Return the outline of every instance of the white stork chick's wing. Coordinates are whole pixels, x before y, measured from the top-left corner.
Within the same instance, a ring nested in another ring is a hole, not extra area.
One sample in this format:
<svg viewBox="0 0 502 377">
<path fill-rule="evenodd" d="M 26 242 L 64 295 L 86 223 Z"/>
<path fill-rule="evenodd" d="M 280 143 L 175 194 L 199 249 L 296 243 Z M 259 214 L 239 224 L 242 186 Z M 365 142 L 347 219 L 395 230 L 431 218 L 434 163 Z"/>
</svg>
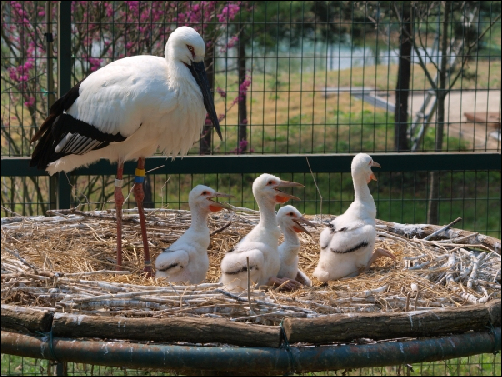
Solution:
<svg viewBox="0 0 502 377">
<path fill-rule="evenodd" d="M 280 231 L 277 225 L 275 210 L 275 205 L 293 199 L 300 200 L 295 196 L 279 191 L 279 187 L 304 187 L 300 183 L 284 181 L 272 175 L 265 173 L 255 179 L 252 189 L 260 211 L 260 220 L 258 225 L 253 229 L 235 246 L 233 251 L 226 253 L 221 263 L 221 281 L 231 289 L 247 289 L 247 275 L 244 279 L 244 271 L 238 271 L 247 266 L 246 257 L 250 257 L 250 271 L 254 273 L 252 280 L 259 285 L 270 285 L 276 283 L 277 277 L 280 267 L 280 259 L 278 251 L 278 242 L 280 235 Z"/>
<path fill-rule="evenodd" d="M 355 193 L 355 199 L 344 214 L 332 221 L 329 228 L 323 230 L 320 240 L 321 253 L 319 262 L 314 272 L 314 276 L 324 282 L 337 279 L 346 276 L 356 276 L 362 267 L 367 268 L 372 256 L 375 244 L 376 233 L 375 228 L 376 207 L 368 186 L 369 181 L 377 179 L 370 167 L 381 167 L 368 154 L 360 153 L 355 156 L 351 164 L 351 171 Z"/>
<path fill-rule="evenodd" d="M 316 225 L 306 220 L 296 208 L 290 205 L 279 208 L 276 218 L 279 225 L 284 236 L 284 242 L 280 245 L 278 249 L 280 257 L 280 269 L 277 276 L 280 278 L 287 278 L 295 280 L 306 286 L 311 286 L 311 281 L 298 267 L 299 257 L 298 255 L 301 247 L 300 240 L 296 234 L 300 232 L 308 232 L 302 225 L 306 225 L 314 227 Z"/>
<path fill-rule="evenodd" d="M 199 185 L 192 189 L 189 195 L 189 201 L 191 216 L 191 224 L 188 230 L 176 241 L 168 248 L 158 256 L 155 262 L 156 273 L 156 277 L 165 278 L 169 281 L 176 282 L 188 282 L 192 284 L 197 284 L 203 281 L 209 268 L 209 259 L 207 253 L 207 249 L 210 243 L 210 233 L 207 223 L 207 217 L 210 212 L 216 212 L 228 207 L 227 205 L 213 201 L 212 198 L 219 197 L 230 197 L 231 195 L 218 192 L 207 186 Z"/>
<path fill-rule="evenodd" d="M 226 253 L 221 263 L 222 276 L 221 280 L 229 290 L 234 290 L 245 289 L 247 286 L 247 258 L 249 258 L 250 284 L 255 285 L 264 285 L 268 282 L 263 279 L 264 274 L 262 270 L 265 265 L 265 261 L 263 251 L 263 245 L 257 245 L 257 248 L 249 250 L 242 250 L 238 251 L 232 250 Z M 254 245 L 248 244 L 249 247 Z"/>
<path fill-rule="evenodd" d="M 356 227 L 346 228 L 333 233 L 329 246 L 321 254 L 320 261 L 314 272 L 314 276 L 323 282 L 357 274 L 360 268 L 366 266 L 371 257 L 372 251 L 374 249 L 376 232 L 374 227 L 370 225 L 360 225 Z"/>
<path fill-rule="evenodd" d="M 199 137 L 207 111 L 220 136 L 219 125 L 204 67 L 205 42 L 193 28 L 179 26 L 170 36 L 166 44 L 166 58 L 145 55 L 120 59 L 94 72 L 73 88 L 51 107 L 51 113 L 31 141 L 40 140 L 32 156 L 30 165 L 45 169 L 51 174 L 60 171 L 70 171 L 78 167 L 105 157 L 111 161 L 124 161 L 152 155 L 158 148 L 168 155 L 185 154 Z"/>
</svg>

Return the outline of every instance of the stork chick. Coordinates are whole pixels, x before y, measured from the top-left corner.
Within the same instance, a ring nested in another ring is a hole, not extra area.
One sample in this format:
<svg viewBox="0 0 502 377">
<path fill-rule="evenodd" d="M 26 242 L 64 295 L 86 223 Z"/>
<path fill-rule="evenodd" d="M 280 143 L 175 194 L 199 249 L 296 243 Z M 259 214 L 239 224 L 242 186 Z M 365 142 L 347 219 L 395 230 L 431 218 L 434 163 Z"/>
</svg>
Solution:
<svg viewBox="0 0 502 377">
<path fill-rule="evenodd" d="M 209 259 L 207 253 L 207 249 L 210 243 L 210 233 L 207 222 L 208 213 L 220 211 L 228 206 L 223 203 L 214 202 L 211 198 L 220 197 L 231 197 L 231 195 L 218 192 L 207 186 L 199 185 L 192 189 L 189 195 L 189 203 L 191 215 L 191 224 L 188 230 L 176 241 L 159 255 L 155 261 L 156 277 L 166 278 L 170 282 L 188 282 L 192 284 L 198 284 L 204 280 L 209 267 Z"/>
<path fill-rule="evenodd" d="M 352 161 L 351 171 L 355 192 L 355 200 L 344 213 L 331 222 L 329 227 L 321 232 L 321 250 L 319 263 L 314 272 L 315 277 L 324 282 L 348 276 L 356 276 L 363 270 L 367 270 L 377 258 L 385 256 L 395 259 L 393 254 L 381 248 L 374 250 L 376 234 L 375 227 L 376 207 L 368 186 L 369 181 L 377 179 L 370 167 L 381 167 L 368 154 L 358 153 Z"/>
<path fill-rule="evenodd" d="M 300 249 L 300 240 L 296 233 L 303 232 L 309 233 L 303 226 L 302 224 L 313 227 L 317 226 L 316 225 L 306 220 L 296 208 L 290 205 L 279 208 L 276 218 L 279 225 L 284 236 L 284 242 L 278 247 L 280 258 L 280 270 L 277 276 L 280 278 L 287 278 L 295 280 L 302 284 L 302 285 L 310 287 L 312 285 L 310 280 L 298 267 L 299 258 L 298 254 Z"/>
<path fill-rule="evenodd" d="M 267 285 L 271 286 L 284 284 L 283 289 L 295 289 L 301 285 L 295 281 L 285 278 L 277 278 L 280 268 L 280 259 L 278 249 L 278 244 L 280 233 L 277 223 L 275 211 L 275 204 L 284 203 L 291 199 L 301 200 L 292 195 L 279 191 L 279 187 L 304 187 L 301 183 L 284 181 L 277 177 L 265 173 L 255 179 L 252 189 L 260 211 L 260 220 L 258 225 L 253 229 L 236 245 L 232 251 L 226 253 L 221 263 L 221 269 L 222 273 L 221 280 L 231 290 L 246 289 L 247 285 L 247 258 L 249 258 L 250 280 L 260 286 Z"/>
</svg>

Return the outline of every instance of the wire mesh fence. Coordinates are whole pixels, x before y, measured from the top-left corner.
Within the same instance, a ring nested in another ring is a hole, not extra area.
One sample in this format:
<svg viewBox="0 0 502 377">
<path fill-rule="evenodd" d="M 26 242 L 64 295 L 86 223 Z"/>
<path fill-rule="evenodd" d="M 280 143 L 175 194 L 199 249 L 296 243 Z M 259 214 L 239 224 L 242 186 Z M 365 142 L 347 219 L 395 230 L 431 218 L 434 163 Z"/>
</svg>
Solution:
<svg viewBox="0 0 502 377">
<path fill-rule="evenodd" d="M 71 46 L 59 44 L 62 54 L 71 54 L 71 84 L 75 84 L 101 67 L 119 58 L 141 54 L 164 55 L 164 45 L 170 33 L 178 26 L 186 25 L 195 27 L 206 40 L 206 63 L 208 76 L 214 85 L 217 112 L 224 125 L 224 141 L 215 140 L 208 131 L 191 150 L 191 154 L 287 153 L 315 153 L 373 151 L 500 151 L 500 4 L 496 2 L 456 2 L 446 6 L 438 2 L 422 4 L 405 2 L 398 6 L 388 2 L 162 2 L 76 2 L 61 17 L 71 19 Z M 33 147 L 29 141 L 43 119 L 58 87 L 58 20 L 56 3 L 49 9 L 46 2 L 13 2 L 2 3 L 3 32 L 2 43 L 2 156 L 29 156 Z"/>
<path fill-rule="evenodd" d="M 458 217 L 462 217 L 462 222 L 456 225 L 461 228 L 500 238 L 501 216 L 499 209 L 501 204 L 500 183 L 500 172 L 483 170 L 469 171 L 442 171 L 439 180 L 440 191 L 437 200 L 439 207 L 438 219 L 440 224 L 446 224 Z M 192 188 L 198 184 L 203 184 L 233 195 L 228 202 L 235 206 L 241 206 L 258 209 L 251 190 L 252 183 L 259 174 L 220 173 L 222 174 L 165 174 L 147 175 L 145 206 L 150 207 L 188 210 L 188 194 Z M 416 171 L 414 172 L 377 172 L 378 181 L 371 188 L 377 209 L 377 217 L 382 220 L 406 223 L 428 223 L 430 171 Z M 354 199 L 354 191 L 350 173 L 305 173 L 274 173 L 282 179 L 303 183 L 305 188 L 294 190 L 294 194 L 302 200 L 294 204 L 302 213 L 331 215 L 343 213 Z M 18 187 L 8 192 L 8 202 L 2 202 L 2 216 L 14 214 L 26 216 L 42 214 L 50 208 L 50 198 L 48 194 L 49 177 L 4 177 L 4 184 L 10 187 Z M 114 208 L 114 176 L 94 175 L 92 176 L 65 176 L 72 186 L 72 207 L 80 205 L 82 210 L 104 210 Z M 126 197 L 125 208 L 132 208 L 136 206 L 134 195 L 130 195 L 134 186 L 134 175 L 125 175 L 124 193 Z"/>
</svg>

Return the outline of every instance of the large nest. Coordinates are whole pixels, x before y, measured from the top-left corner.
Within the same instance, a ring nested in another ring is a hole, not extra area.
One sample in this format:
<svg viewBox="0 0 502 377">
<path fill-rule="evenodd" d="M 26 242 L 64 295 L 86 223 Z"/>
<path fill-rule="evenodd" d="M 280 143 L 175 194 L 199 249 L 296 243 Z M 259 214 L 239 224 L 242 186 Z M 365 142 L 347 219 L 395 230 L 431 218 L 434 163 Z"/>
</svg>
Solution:
<svg viewBox="0 0 502 377">
<path fill-rule="evenodd" d="M 235 212 L 223 212 L 209 217 L 209 226 L 212 232 L 209 250 L 210 268 L 205 282 L 197 286 L 169 283 L 159 279 L 149 279 L 142 274 L 143 250 L 138 217 L 134 210 L 125 210 L 123 225 L 123 273 L 115 273 L 116 223 L 113 211 L 82 212 L 75 210 L 57 212 L 53 217 L 15 217 L 2 219 L 2 303 L 61 311 L 101 315 L 146 316 L 162 317 L 173 316 L 201 316 L 229 318 L 233 321 L 248 321 L 270 325 L 277 324 L 283 317 L 321 317 L 332 313 L 355 312 L 383 312 L 422 311 L 440 307 L 455 307 L 488 301 L 500 297 L 500 241 L 482 236 L 477 233 L 463 232 L 461 236 L 449 233 L 445 240 L 437 239 L 449 232 L 444 229 L 432 239 L 423 239 L 425 225 L 404 226 L 400 224 L 377 221 L 377 245 L 394 253 L 396 261 L 383 257 L 367 272 L 357 277 L 340 279 L 323 285 L 313 277 L 313 287 L 285 293 L 276 289 L 251 291 L 251 308 L 247 292 L 233 293 L 226 291 L 219 281 L 221 260 L 226 252 L 258 223 L 259 213 L 242 207 Z M 190 213 L 182 210 L 154 209 L 147 211 L 147 228 L 153 260 L 164 249 L 177 239 L 190 226 Z M 319 233 L 332 217 L 306 216 L 320 225 L 308 234 L 301 234 L 300 268 L 311 278 L 319 257 Z"/>
</svg>

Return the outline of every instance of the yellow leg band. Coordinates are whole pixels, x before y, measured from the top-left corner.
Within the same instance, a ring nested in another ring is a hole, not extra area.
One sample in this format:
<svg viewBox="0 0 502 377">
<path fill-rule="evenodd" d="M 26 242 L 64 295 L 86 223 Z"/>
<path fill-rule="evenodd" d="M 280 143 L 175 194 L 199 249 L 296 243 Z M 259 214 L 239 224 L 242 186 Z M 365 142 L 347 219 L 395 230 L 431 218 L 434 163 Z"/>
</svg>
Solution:
<svg viewBox="0 0 502 377">
<path fill-rule="evenodd" d="M 140 169 L 136 168 L 135 171 L 135 176 L 140 177 L 145 177 L 145 169 Z"/>
</svg>

